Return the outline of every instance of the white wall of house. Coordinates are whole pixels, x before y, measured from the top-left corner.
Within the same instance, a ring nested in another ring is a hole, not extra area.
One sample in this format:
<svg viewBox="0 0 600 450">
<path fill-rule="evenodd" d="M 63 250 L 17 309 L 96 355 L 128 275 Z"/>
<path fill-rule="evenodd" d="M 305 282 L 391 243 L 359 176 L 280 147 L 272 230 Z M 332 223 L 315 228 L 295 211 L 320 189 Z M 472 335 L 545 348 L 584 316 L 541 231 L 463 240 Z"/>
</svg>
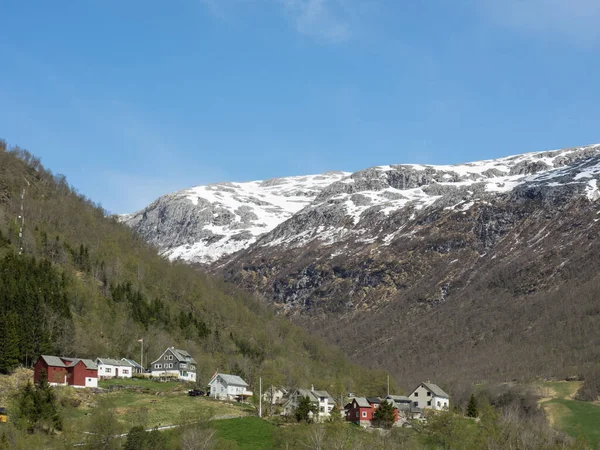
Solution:
<svg viewBox="0 0 600 450">
<path fill-rule="evenodd" d="M 132 378 L 133 368 L 129 366 L 117 366 L 108 364 L 104 364 L 97 361 L 98 371 L 98 376 L 103 379 L 108 378 L 116 378 L 114 377 L 123 378 Z"/>
<path fill-rule="evenodd" d="M 98 386 L 98 378 L 94 377 L 86 377 L 85 380 L 85 387 L 97 388 Z"/>
<path fill-rule="evenodd" d="M 437 396 L 422 385 L 421 384 L 409 397 L 413 404 L 414 405 L 422 409 L 428 409 L 441 410 L 449 408 L 449 399 L 447 398 Z"/>
<path fill-rule="evenodd" d="M 186 381 L 195 382 L 196 380 L 196 373 L 191 371 L 181 370 L 175 369 L 175 364 L 171 364 L 172 367 L 168 367 L 164 368 L 165 364 L 155 364 L 152 366 L 151 373 L 152 377 L 164 377 L 169 376 Z"/>
<path fill-rule="evenodd" d="M 215 398 L 226 399 L 233 399 L 241 395 L 249 396 L 253 394 L 244 387 L 245 386 L 229 385 L 223 381 L 220 377 L 216 377 L 210 384 L 210 396 Z"/>
<path fill-rule="evenodd" d="M 319 417 L 321 418 L 321 417 L 325 418 L 329 417 L 332 410 L 334 406 L 334 404 L 329 403 L 329 399 L 326 397 L 319 397 L 318 408 Z"/>
</svg>

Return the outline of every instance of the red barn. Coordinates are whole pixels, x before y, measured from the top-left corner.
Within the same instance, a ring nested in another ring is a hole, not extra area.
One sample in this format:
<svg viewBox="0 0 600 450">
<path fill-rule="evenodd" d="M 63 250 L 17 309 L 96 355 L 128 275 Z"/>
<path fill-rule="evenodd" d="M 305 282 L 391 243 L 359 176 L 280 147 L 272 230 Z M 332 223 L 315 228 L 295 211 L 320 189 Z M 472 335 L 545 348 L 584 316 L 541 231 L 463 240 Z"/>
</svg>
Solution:
<svg viewBox="0 0 600 450">
<path fill-rule="evenodd" d="M 34 365 L 34 382 L 39 382 L 43 370 L 47 375 L 48 382 L 53 385 L 70 385 L 76 387 L 97 387 L 98 371 L 96 364 L 92 360 L 42 355 Z"/>
</svg>

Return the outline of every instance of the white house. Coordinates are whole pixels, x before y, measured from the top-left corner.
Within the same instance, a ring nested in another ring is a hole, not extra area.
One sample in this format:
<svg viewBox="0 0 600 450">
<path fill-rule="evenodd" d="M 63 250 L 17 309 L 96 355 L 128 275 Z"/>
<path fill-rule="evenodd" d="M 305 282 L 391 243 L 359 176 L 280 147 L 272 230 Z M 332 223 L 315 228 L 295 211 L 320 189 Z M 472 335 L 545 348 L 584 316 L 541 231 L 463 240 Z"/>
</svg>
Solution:
<svg viewBox="0 0 600 450">
<path fill-rule="evenodd" d="M 423 409 L 443 410 L 449 408 L 449 395 L 445 392 L 437 385 L 429 382 L 423 382 L 413 390 L 409 397 L 413 405 L 414 406 Z"/>
<path fill-rule="evenodd" d="M 98 370 L 98 376 L 101 380 L 111 378 L 131 378 L 134 371 L 133 366 L 128 362 L 121 360 L 112 359 L 108 358 L 97 358 L 96 363 Z"/>
<path fill-rule="evenodd" d="M 196 382 L 196 362 L 192 356 L 187 351 L 176 349 L 173 346 L 164 351 L 162 355 L 155 361 L 151 363 L 151 373 L 152 377 L 169 378 L 173 378 L 192 382 Z"/>
<path fill-rule="evenodd" d="M 244 400 L 252 395 L 252 392 L 247 389 L 249 385 L 239 376 L 226 374 L 216 373 L 209 382 L 210 392 L 210 396 L 218 399 L 233 400 Z"/>
<path fill-rule="evenodd" d="M 310 390 L 299 388 L 292 391 L 289 397 L 283 406 L 283 415 L 292 415 L 298 406 L 299 400 L 302 397 L 308 397 L 313 404 L 317 407 L 317 416 L 316 421 L 321 421 L 329 417 L 336 403 L 332 396 L 327 391 L 315 390 L 313 385 Z"/>
<path fill-rule="evenodd" d="M 132 359 L 122 358 L 121 361 L 129 363 L 133 368 L 133 373 L 144 373 L 144 368 L 138 363 L 134 360 Z"/>
</svg>

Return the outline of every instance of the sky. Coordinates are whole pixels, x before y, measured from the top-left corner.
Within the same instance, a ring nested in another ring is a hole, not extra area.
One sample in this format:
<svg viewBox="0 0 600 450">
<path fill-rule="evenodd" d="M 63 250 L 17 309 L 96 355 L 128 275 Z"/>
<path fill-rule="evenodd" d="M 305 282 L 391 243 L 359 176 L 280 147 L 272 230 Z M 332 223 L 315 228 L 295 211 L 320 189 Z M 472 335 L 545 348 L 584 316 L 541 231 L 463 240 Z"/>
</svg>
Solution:
<svg viewBox="0 0 600 450">
<path fill-rule="evenodd" d="M 35 153 L 52 172 L 64 174 L 72 186 L 114 214 L 140 210 L 160 195 L 191 186 L 223 181 L 246 181 L 337 170 L 354 171 L 376 165 L 410 163 L 449 164 L 600 142 L 600 2 L 593 0 L 180 0 L 170 2 L 150 0 L 0 0 L 0 138 Z"/>
</svg>

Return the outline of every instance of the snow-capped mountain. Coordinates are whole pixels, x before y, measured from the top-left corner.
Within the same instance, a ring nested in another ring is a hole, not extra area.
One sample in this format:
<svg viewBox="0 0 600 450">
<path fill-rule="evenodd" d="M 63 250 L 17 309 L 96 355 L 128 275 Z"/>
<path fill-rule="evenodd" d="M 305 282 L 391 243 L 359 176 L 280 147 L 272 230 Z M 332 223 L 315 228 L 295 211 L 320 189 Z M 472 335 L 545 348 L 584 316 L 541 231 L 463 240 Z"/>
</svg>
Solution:
<svg viewBox="0 0 600 450">
<path fill-rule="evenodd" d="M 526 183 L 543 182 L 562 175 L 561 170 L 600 153 L 600 145 L 526 154 L 485 161 L 453 165 L 422 165 L 410 164 L 373 167 L 353 173 L 340 172 L 239 183 L 228 182 L 195 187 L 163 196 L 144 209 L 133 214 L 125 215 L 120 218 L 172 260 L 178 259 L 193 263 L 212 263 L 253 245 L 285 247 L 303 246 L 314 240 L 327 244 L 351 238 L 363 242 L 373 242 L 378 239 L 388 245 L 402 230 L 391 231 L 385 226 L 392 216 L 403 213 L 413 218 L 417 212 L 430 207 L 466 210 L 476 202 L 510 191 Z M 568 182 L 580 185 L 589 199 L 599 195 L 594 172 L 591 168 L 588 176 L 582 171 L 579 177 Z"/>
<path fill-rule="evenodd" d="M 373 167 L 350 174 L 340 173 L 248 183 L 234 183 L 194 188 L 161 198 L 126 221 L 171 257 L 212 263 L 204 267 L 235 285 L 257 293 L 282 314 L 341 347 L 356 361 L 389 369 L 398 377 L 445 377 L 450 368 L 459 380 L 468 377 L 469 367 L 476 365 L 484 376 L 497 377 L 540 373 L 548 354 L 561 355 L 560 364 L 571 367 L 598 360 L 600 316 L 598 302 L 600 294 L 600 145 L 533 153 L 458 165 L 394 165 Z"/>
<path fill-rule="evenodd" d="M 178 259 L 193 263 L 208 263 L 247 247 L 259 237 L 275 227 L 309 204 L 326 187 L 350 174 L 342 172 L 329 172 L 324 174 L 281 178 L 241 183 L 227 182 L 195 187 L 163 196 L 142 210 L 135 213 L 121 216 L 121 220 L 130 226 L 172 260 Z"/>
</svg>

